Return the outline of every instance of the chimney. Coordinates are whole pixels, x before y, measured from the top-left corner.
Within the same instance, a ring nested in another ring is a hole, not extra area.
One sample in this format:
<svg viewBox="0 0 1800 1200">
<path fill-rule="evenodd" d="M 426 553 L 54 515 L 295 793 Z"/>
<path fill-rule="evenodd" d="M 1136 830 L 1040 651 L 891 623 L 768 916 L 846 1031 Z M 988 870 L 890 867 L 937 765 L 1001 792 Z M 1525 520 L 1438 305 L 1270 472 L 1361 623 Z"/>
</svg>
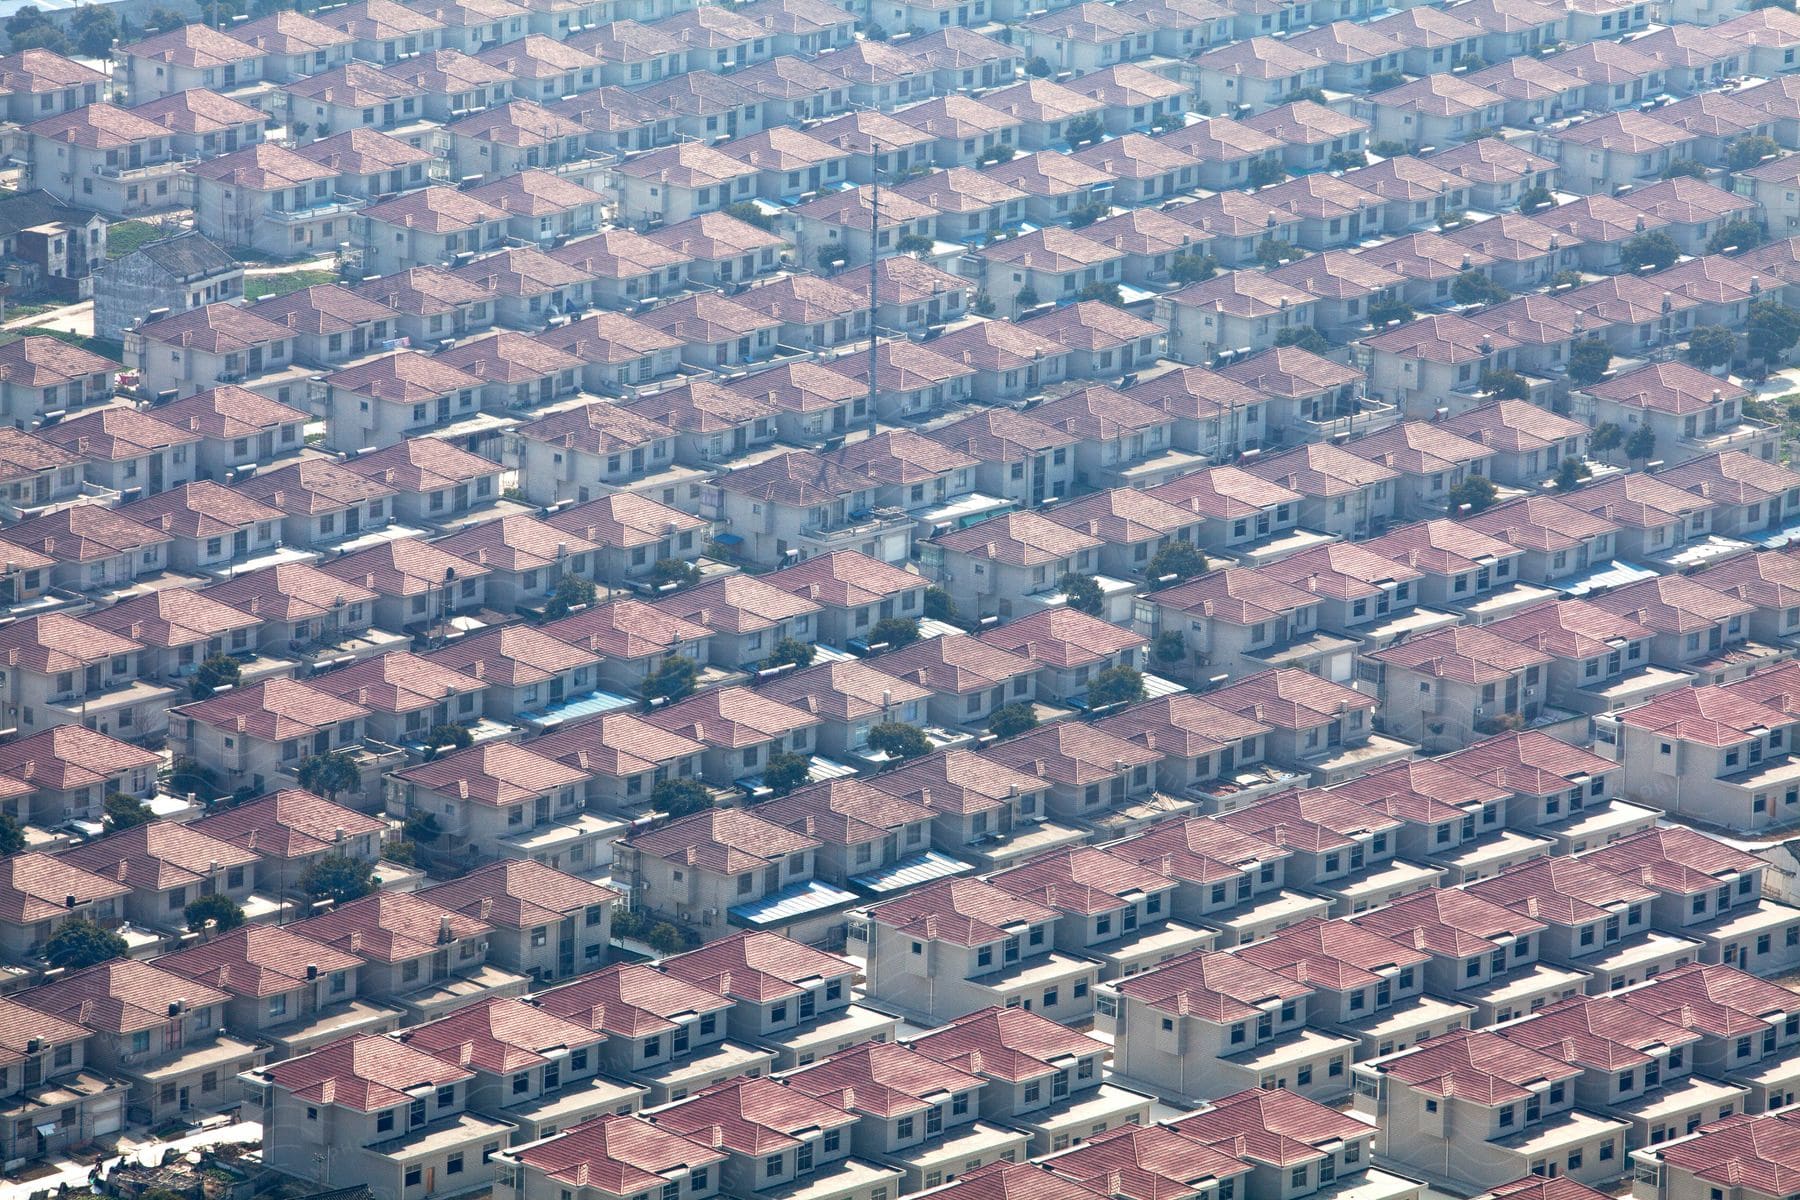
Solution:
<svg viewBox="0 0 1800 1200">
<path fill-rule="evenodd" d="M 438 940 L 440 944 L 446 944 L 454 940 L 452 917 L 448 914 L 443 914 L 440 918 Z"/>
</svg>

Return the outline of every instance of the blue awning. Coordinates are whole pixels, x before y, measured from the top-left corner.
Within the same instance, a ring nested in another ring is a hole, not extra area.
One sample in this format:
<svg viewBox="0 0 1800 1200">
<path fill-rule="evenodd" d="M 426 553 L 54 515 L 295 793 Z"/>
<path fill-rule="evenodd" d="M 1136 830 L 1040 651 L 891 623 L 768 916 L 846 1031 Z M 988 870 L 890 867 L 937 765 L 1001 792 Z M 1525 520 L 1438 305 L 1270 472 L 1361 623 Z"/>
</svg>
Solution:
<svg viewBox="0 0 1800 1200">
<path fill-rule="evenodd" d="M 972 871 L 973 864 L 928 849 L 922 854 L 906 858 L 888 867 L 850 878 L 850 884 L 867 891 L 881 893 L 894 891 Z"/>
<path fill-rule="evenodd" d="M 1551 588 L 1574 596 L 1582 596 L 1594 592 L 1618 587 L 1656 577 L 1659 573 L 1651 569 L 1615 559 L 1605 563 L 1598 564 L 1583 574 L 1548 584 Z"/>
<path fill-rule="evenodd" d="M 518 714 L 519 723 L 541 728 L 551 728 L 573 721 L 635 706 L 639 703 L 630 697 L 603 691 L 593 691 L 536 711 Z"/>
<path fill-rule="evenodd" d="M 837 907 L 856 903 L 859 898 L 853 893 L 818 880 L 809 880 L 791 886 L 760 900 L 731 907 L 728 911 L 733 921 L 750 926 L 766 926 L 780 924 Z"/>
</svg>

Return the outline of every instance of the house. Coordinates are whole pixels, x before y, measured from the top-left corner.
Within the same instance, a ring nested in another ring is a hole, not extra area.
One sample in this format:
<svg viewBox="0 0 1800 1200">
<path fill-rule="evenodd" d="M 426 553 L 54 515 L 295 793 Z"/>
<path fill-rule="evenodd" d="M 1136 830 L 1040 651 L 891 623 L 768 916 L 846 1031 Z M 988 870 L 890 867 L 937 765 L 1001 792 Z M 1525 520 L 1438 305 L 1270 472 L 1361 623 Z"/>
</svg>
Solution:
<svg viewBox="0 0 1800 1200">
<path fill-rule="evenodd" d="M 354 748 L 362 742 L 368 709 L 292 679 L 271 679 L 246 688 L 170 709 L 169 742 L 224 779 L 249 785 L 259 792 L 281 785 L 306 757 Z"/>
<path fill-rule="evenodd" d="M 220 385 L 157 408 L 156 419 L 199 436 L 195 449 L 195 478 L 229 483 L 240 470 L 253 470 L 300 451 L 308 414 L 235 385 Z"/>
<path fill-rule="evenodd" d="M 318 548 L 354 538 L 362 531 L 384 528 L 395 515 L 389 503 L 397 492 L 377 479 L 367 478 L 330 459 L 313 458 L 259 473 L 233 486 L 238 493 L 282 512 L 282 540 L 289 545 Z"/>
<path fill-rule="evenodd" d="M 1053 932 L 1059 913 L 974 879 L 951 879 L 930 883 L 851 916 L 850 945 L 867 950 L 867 994 L 871 999 L 934 1022 L 990 1006 L 1021 1007 L 1059 1021 L 1080 1019 L 1092 1010 L 1098 963 L 1065 955 L 1054 948 Z"/>
<path fill-rule="evenodd" d="M 1628 1122 L 1575 1107 L 1576 1087 L 1582 1069 L 1489 1032 L 1464 1030 L 1441 1037 L 1402 1053 L 1356 1066 L 1355 1113 L 1379 1124 L 1374 1149 L 1386 1162 L 1468 1189 L 1490 1188 L 1532 1173 L 1533 1165 L 1555 1161 L 1560 1175 L 1581 1182 L 1598 1182 L 1619 1173 Z M 1483 1147 L 1481 1154 L 1443 1155 L 1453 1137 Z"/>
<path fill-rule="evenodd" d="M 615 849 L 615 879 L 627 885 L 637 906 L 725 933 L 735 928 L 767 929 L 796 939 L 838 921 L 856 896 L 814 877 L 814 854 L 820 842 L 740 809 L 716 809 L 688 816 L 621 840 Z M 723 1010 L 731 1003 L 708 992 L 704 1004 Z"/>
<path fill-rule="evenodd" d="M 1384 729 L 1430 748 L 1465 745 L 1482 732 L 1494 732 L 1514 720 L 1531 721 L 1545 706 L 1546 670 L 1553 661 L 1548 654 L 1481 628 L 1460 625 L 1415 635 L 1367 656 L 1374 667 L 1380 688 Z"/>
<path fill-rule="evenodd" d="M 427 437 L 415 437 L 345 462 L 350 472 L 394 490 L 390 508 L 397 520 L 430 527 L 451 528 L 482 519 L 480 513 L 501 499 L 500 464 L 458 447 L 447 440 Z"/>
<path fill-rule="evenodd" d="M 121 257 L 100 262 L 92 272 L 96 328 L 126 329 L 136 320 L 165 309 L 164 315 L 177 314 L 212 303 L 235 300 L 243 295 L 243 267 L 217 244 L 196 230 L 149 242 Z"/>
<path fill-rule="evenodd" d="M 517 513 L 474 524 L 435 543 L 441 550 L 489 568 L 486 586 L 489 605 L 505 610 L 542 607 L 555 592 L 564 575 L 586 576 L 590 574 L 590 557 L 600 549 L 596 544 L 530 516 Z"/>
<path fill-rule="evenodd" d="M 1029 512 L 1007 513 L 920 545 L 921 562 L 927 573 L 948 593 L 959 611 L 1009 618 L 1026 606 L 1029 597 L 1055 593 L 1064 573 L 1091 574 L 1102 541 Z"/>
<path fill-rule="evenodd" d="M 409 1195 L 444 1195 L 463 1190 L 462 1180 L 477 1175 L 488 1156 L 505 1146 L 516 1126 L 508 1122 L 476 1114 L 467 1108 L 469 1088 L 477 1073 L 447 1055 L 439 1057 L 385 1036 L 366 1034 L 343 1038 L 310 1053 L 272 1065 L 246 1078 L 247 1103 L 269 1129 L 292 1130 L 291 1141 L 270 1137 L 264 1151 L 282 1171 L 328 1189 L 352 1179 L 378 1200 L 400 1200 Z M 421 1186 L 428 1172 L 432 1181 L 428 1189 Z"/>
<path fill-rule="evenodd" d="M 1116 1070 L 1167 1095 L 1197 1098 L 1231 1094 L 1245 1087 L 1281 1087 L 1309 1099 L 1331 1100 L 1347 1093 L 1355 1039 L 1310 1026 L 1306 1014 L 1316 989 L 1263 968 L 1238 955 L 1196 949 L 1134 976 L 1100 985 L 1099 1026 L 1114 1032 Z"/>
<path fill-rule="evenodd" d="M 87 1050 L 87 1065 L 127 1083 L 126 1114 L 140 1120 L 192 1119 L 188 1114 L 216 1113 L 242 1100 L 234 1076 L 259 1064 L 264 1052 L 261 1046 L 221 1031 L 231 997 L 227 993 L 165 969 L 131 959 L 114 959 L 19 993 L 17 1000 L 31 1009 L 83 1027 L 91 1035 Z"/>
</svg>

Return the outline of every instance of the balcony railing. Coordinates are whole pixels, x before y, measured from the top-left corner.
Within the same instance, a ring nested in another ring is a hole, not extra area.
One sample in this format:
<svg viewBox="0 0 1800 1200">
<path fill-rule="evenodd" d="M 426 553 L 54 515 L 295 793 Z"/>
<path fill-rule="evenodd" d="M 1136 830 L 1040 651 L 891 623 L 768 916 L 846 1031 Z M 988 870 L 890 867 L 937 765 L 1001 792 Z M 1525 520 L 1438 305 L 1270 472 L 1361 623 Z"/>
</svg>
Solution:
<svg viewBox="0 0 1800 1200">
<path fill-rule="evenodd" d="M 296 223 L 329 217 L 359 210 L 364 204 L 363 200 L 353 197 L 335 194 L 331 197 L 298 209 L 269 208 L 265 214 L 274 221 L 285 223 Z"/>
<path fill-rule="evenodd" d="M 911 525 L 911 519 L 903 510 L 896 508 L 883 508 L 851 513 L 844 522 L 827 525 L 815 525 L 802 528 L 801 535 L 812 540 L 828 542 L 856 538 L 898 526 Z"/>
<path fill-rule="evenodd" d="M 134 166 L 100 165 L 95 173 L 104 178 L 131 180 L 183 173 L 200 161 L 195 156 L 181 156 L 162 161 Z"/>
</svg>

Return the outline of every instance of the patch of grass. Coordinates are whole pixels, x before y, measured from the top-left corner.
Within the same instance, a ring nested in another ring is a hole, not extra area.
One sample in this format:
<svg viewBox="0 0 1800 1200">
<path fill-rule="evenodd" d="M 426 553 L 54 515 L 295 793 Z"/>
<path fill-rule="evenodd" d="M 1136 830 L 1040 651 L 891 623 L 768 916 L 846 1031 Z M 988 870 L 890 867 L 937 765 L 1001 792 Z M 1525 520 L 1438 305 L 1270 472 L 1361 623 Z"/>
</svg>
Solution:
<svg viewBox="0 0 1800 1200">
<path fill-rule="evenodd" d="M 19 303 L 7 302 L 4 306 L 4 319 L 9 322 L 25 319 L 53 311 L 64 306 L 59 303 Z"/>
<path fill-rule="evenodd" d="M 108 259 L 116 259 L 128 255 L 147 243 L 169 235 L 159 226 L 146 221 L 126 220 L 109 225 L 107 234 Z"/>
<path fill-rule="evenodd" d="M 306 287 L 338 282 L 337 273 L 329 270 L 304 270 L 277 274 L 246 276 L 244 286 L 246 298 L 254 300 L 285 295 Z"/>
</svg>

